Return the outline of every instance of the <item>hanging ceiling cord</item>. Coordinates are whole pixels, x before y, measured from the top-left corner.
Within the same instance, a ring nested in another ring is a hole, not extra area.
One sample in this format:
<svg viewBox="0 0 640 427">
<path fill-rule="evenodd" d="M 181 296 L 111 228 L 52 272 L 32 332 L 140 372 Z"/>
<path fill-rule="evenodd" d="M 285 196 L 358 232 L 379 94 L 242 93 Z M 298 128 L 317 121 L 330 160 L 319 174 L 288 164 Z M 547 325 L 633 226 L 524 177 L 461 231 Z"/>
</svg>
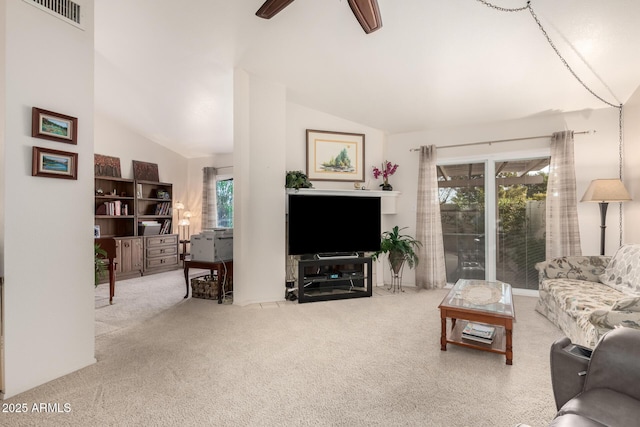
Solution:
<svg viewBox="0 0 640 427">
<path fill-rule="evenodd" d="M 595 93 L 592 89 L 588 87 L 580 77 L 573 70 L 561 54 L 551 39 L 533 10 L 531 4 L 531 0 L 528 0 L 525 6 L 518 8 L 505 8 L 497 6 L 485 0 L 476 0 L 486 6 L 504 12 L 519 12 L 525 10 L 529 10 L 530 14 L 537 24 L 540 30 L 556 54 L 567 69 L 574 77 L 586 90 L 603 103 L 614 108 L 617 108 L 619 113 L 619 179 L 622 180 L 623 168 L 623 105 L 621 102 L 619 105 L 609 102 Z M 623 236 L 622 227 L 623 223 L 622 214 L 622 203 L 619 203 L 620 214 L 619 215 L 619 245 L 622 246 Z"/>
<path fill-rule="evenodd" d="M 531 0 L 527 1 L 526 6 L 518 8 L 505 8 L 494 5 L 485 0 L 476 0 L 479 2 L 490 8 L 505 12 L 518 12 L 528 10 L 538 26 L 547 41 L 566 68 L 585 89 L 595 97 L 605 104 L 615 108 L 622 108 L 621 103 L 620 105 L 609 102 L 597 94 L 585 84 L 570 66 L 561 54 L 553 42 L 540 21 L 534 11 L 531 5 Z"/>
<path fill-rule="evenodd" d="M 623 107 L 621 103 L 619 110 L 619 178 L 621 182 L 623 178 Z M 623 240 L 623 214 L 622 203 L 619 203 L 619 246 L 622 246 Z"/>
</svg>

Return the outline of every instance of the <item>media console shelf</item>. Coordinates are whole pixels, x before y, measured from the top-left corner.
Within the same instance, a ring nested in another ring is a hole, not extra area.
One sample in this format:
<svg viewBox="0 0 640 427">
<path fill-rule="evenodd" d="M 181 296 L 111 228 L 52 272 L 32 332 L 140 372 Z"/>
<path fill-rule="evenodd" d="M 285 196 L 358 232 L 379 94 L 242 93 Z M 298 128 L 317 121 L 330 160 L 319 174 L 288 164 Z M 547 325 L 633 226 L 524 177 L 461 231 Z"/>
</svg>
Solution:
<svg viewBox="0 0 640 427">
<path fill-rule="evenodd" d="M 372 257 L 362 257 L 352 258 L 329 258 L 298 261 L 298 299 L 299 303 L 322 301 L 372 296 Z"/>
</svg>

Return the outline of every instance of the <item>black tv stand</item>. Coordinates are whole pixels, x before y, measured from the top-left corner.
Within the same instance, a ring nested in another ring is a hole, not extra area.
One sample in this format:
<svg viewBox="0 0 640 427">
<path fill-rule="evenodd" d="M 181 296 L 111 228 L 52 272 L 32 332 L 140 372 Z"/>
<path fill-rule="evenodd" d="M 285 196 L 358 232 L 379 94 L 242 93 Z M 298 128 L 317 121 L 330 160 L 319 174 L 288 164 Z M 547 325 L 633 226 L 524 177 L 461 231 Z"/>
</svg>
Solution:
<svg viewBox="0 0 640 427">
<path fill-rule="evenodd" d="M 372 259 L 368 257 L 350 257 L 303 260 L 298 261 L 298 299 L 299 303 L 322 301 L 372 296 Z"/>
</svg>

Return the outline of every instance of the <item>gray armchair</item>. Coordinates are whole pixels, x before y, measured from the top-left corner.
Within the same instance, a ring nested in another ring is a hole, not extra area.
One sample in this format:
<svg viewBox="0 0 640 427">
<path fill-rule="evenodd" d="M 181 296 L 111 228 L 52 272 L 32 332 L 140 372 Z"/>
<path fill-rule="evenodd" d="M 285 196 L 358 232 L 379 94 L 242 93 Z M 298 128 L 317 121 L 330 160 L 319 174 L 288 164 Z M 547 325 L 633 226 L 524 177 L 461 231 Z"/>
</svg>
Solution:
<svg viewBox="0 0 640 427">
<path fill-rule="evenodd" d="M 591 427 L 640 426 L 640 330 L 628 328 L 616 328 L 603 336 L 592 352 L 586 348 L 571 344 L 568 338 L 559 339 L 551 346 L 551 371 L 553 391 L 558 413 L 550 425 L 554 427 L 566 427 L 570 426 Z"/>
</svg>

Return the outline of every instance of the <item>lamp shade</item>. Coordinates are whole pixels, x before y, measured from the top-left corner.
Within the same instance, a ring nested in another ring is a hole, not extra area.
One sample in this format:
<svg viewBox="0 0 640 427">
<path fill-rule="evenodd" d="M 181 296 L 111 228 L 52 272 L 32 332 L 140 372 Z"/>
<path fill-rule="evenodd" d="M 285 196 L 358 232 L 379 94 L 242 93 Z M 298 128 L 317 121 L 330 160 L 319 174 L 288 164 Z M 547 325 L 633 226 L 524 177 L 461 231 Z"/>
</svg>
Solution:
<svg viewBox="0 0 640 427">
<path fill-rule="evenodd" d="M 622 202 L 631 200 L 629 194 L 620 179 L 595 179 L 597 180 L 592 180 L 581 201 L 584 202 Z"/>
<path fill-rule="evenodd" d="M 185 208 L 184 204 L 178 201 L 174 204 L 174 208 L 178 210 L 183 210 Z"/>
<path fill-rule="evenodd" d="M 191 212 L 187 210 L 188 211 L 184 211 L 183 216 L 184 218 L 188 218 L 187 219 L 192 217 L 192 213 Z"/>
</svg>

